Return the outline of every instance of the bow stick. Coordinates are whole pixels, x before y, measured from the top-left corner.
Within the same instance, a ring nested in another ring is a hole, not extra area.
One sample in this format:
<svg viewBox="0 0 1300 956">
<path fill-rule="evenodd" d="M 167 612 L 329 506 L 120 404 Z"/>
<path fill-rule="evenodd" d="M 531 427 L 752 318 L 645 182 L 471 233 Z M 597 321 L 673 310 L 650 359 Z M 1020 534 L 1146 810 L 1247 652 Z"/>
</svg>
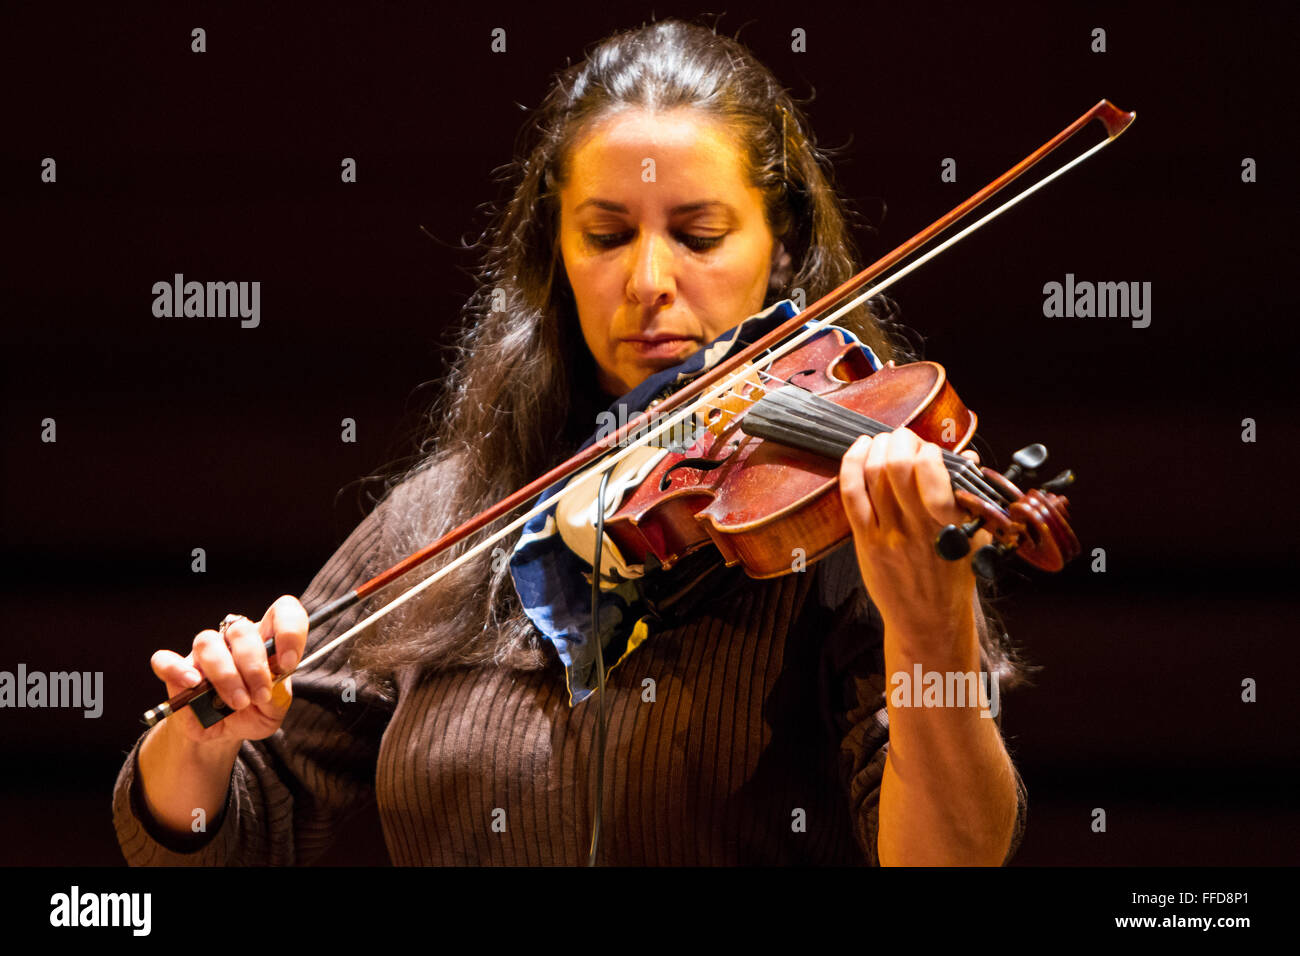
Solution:
<svg viewBox="0 0 1300 956">
<path fill-rule="evenodd" d="M 377 592 L 475 532 L 535 498 L 553 484 L 592 464 L 657 418 L 664 420 L 601 464 L 604 471 L 688 417 L 714 397 L 723 394 L 756 370 L 751 361 L 761 355 L 767 365 L 849 312 L 1108 145 L 1135 121 L 1136 112 L 1125 112 L 1103 99 L 1037 150 L 930 225 L 795 316 L 669 396 L 657 400 L 629 422 L 422 549 L 343 596 L 319 607 L 308 618 L 309 630 Z M 879 283 L 865 288 L 949 227 L 955 224 L 1074 136 L 1095 119 L 1101 122 L 1108 136 L 1095 145 Z M 529 510 L 299 662 L 296 670 L 322 657 L 516 529 L 579 485 L 572 481 L 555 496 Z M 184 707 L 192 707 L 204 728 L 233 713 L 205 680 L 143 714 L 143 722 L 150 727 Z M 274 654 L 273 637 L 265 642 L 268 654 Z M 288 671 L 275 677 L 275 685 L 289 675 Z"/>
</svg>

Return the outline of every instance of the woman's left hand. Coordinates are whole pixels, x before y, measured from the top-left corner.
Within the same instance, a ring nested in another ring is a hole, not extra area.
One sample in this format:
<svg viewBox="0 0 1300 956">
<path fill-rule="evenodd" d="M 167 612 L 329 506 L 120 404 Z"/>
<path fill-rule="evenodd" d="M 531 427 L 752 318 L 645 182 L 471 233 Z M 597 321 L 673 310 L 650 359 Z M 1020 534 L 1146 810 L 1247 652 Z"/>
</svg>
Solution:
<svg viewBox="0 0 1300 956">
<path fill-rule="evenodd" d="M 938 533 L 946 524 L 960 524 L 970 518 L 957 505 L 939 445 L 923 440 L 908 428 L 901 428 L 874 437 L 862 436 L 841 459 L 840 491 L 851 527 L 860 570 L 869 595 L 884 619 L 888 646 L 890 635 L 907 643 L 893 648 L 916 658 L 957 651 L 952 640 L 971 632 L 975 579 L 969 560 L 947 561 L 938 554 L 934 545 Z M 983 530 L 972 541 L 972 550 L 992 540 Z M 974 451 L 962 453 L 977 463 Z"/>
</svg>

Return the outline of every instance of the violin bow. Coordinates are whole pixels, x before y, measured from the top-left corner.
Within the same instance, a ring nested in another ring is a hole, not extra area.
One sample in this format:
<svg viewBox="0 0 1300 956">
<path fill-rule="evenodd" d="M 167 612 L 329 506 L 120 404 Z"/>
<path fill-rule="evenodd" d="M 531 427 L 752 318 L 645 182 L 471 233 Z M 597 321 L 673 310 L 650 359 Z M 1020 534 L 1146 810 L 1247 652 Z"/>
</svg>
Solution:
<svg viewBox="0 0 1300 956">
<path fill-rule="evenodd" d="M 622 449 L 601 463 L 603 471 L 674 427 L 711 398 L 723 394 L 754 371 L 751 361 L 761 355 L 767 365 L 816 333 L 1104 148 L 1131 125 L 1137 113 L 1124 111 L 1103 99 L 1038 149 L 930 225 L 778 327 L 670 395 L 656 401 L 616 431 L 605 436 L 504 499 L 348 593 L 317 608 L 308 618 L 309 631 L 382 589 L 474 533 L 537 497 L 551 485 L 582 470 L 618 447 Z M 1079 133 L 1095 119 L 1104 126 L 1107 137 L 878 283 L 872 283 L 945 230 L 950 228 Z M 572 481 L 545 503 L 536 505 L 300 661 L 295 670 L 321 658 L 557 502 L 580 483 Z M 232 712 L 206 680 L 146 712 L 141 719 L 148 727 L 185 707 L 192 707 L 201 724 L 208 728 Z M 268 654 L 275 653 L 273 637 L 265 642 Z M 647 432 L 629 443 L 628 436 L 645 428 Z M 273 678 L 276 685 L 291 673 L 287 671 Z"/>
</svg>

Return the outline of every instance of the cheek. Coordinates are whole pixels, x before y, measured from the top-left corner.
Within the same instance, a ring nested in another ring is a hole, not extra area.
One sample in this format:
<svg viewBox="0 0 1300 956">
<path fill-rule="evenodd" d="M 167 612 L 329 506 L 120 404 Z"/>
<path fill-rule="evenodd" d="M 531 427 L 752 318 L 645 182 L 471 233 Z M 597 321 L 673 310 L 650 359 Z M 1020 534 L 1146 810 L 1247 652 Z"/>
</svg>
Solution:
<svg viewBox="0 0 1300 956">
<path fill-rule="evenodd" d="M 718 277 L 720 285 L 725 287 L 731 296 L 731 307 L 747 309 L 746 317 L 758 309 L 751 308 L 756 297 L 760 302 L 766 295 L 771 267 L 771 245 L 756 241 L 726 267 L 725 275 Z"/>
<path fill-rule="evenodd" d="M 608 303 L 609 295 L 601 291 L 599 271 L 577 266 L 567 271 L 577 310 L 579 327 L 588 349 L 602 364 L 608 361 L 610 349 L 610 308 Z"/>
<path fill-rule="evenodd" d="M 760 234 L 749 234 L 733 249 L 732 254 L 725 262 L 724 267 L 736 285 L 747 285 L 765 276 L 770 269 L 774 245 L 772 240 Z"/>
<path fill-rule="evenodd" d="M 596 299 L 606 294 L 612 270 L 592 258 L 584 255 L 579 251 L 564 249 L 566 273 L 575 296 L 579 302 Z"/>
<path fill-rule="evenodd" d="M 580 320 L 585 332 L 591 332 L 598 323 L 599 305 L 601 298 L 598 276 L 589 269 L 584 269 L 581 265 L 569 270 L 569 281 L 578 309 Z"/>
</svg>

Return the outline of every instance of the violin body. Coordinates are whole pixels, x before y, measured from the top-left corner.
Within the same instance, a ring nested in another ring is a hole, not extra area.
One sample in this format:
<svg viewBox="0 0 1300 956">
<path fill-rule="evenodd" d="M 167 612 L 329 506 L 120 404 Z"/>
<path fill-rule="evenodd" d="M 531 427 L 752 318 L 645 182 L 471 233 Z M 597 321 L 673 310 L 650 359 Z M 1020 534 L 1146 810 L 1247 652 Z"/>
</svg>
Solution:
<svg viewBox="0 0 1300 956">
<path fill-rule="evenodd" d="M 629 563 L 644 563 L 652 555 L 664 567 L 709 544 L 716 546 L 728 565 L 742 564 L 750 577 L 769 578 L 791 573 L 835 550 L 852 533 L 839 492 L 840 457 L 833 449 L 820 453 L 746 432 L 746 417 L 768 390 L 754 377 L 739 384 L 713 411 L 707 429 L 684 454 L 670 452 L 605 522 L 605 531 Z M 941 366 L 932 362 L 889 364 L 874 372 L 859 346 L 823 334 L 771 364 L 769 375 L 890 429 L 906 426 L 923 439 L 954 453 L 966 447 L 976 431 L 977 417 L 961 402 Z M 1066 498 L 1049 493 L 1022 493 L 1008 480 L 988 469 L 980 469 L 1005 499 L 1017 499 L 1007 507 L 998 507 L 957 487 L 958 503 L 990 525 L 1002 549 L 1021 548 L 1020 557 L 1046 570 L 1058 570 L 1079 548 L 1066 519 Z"/>
</svg>

